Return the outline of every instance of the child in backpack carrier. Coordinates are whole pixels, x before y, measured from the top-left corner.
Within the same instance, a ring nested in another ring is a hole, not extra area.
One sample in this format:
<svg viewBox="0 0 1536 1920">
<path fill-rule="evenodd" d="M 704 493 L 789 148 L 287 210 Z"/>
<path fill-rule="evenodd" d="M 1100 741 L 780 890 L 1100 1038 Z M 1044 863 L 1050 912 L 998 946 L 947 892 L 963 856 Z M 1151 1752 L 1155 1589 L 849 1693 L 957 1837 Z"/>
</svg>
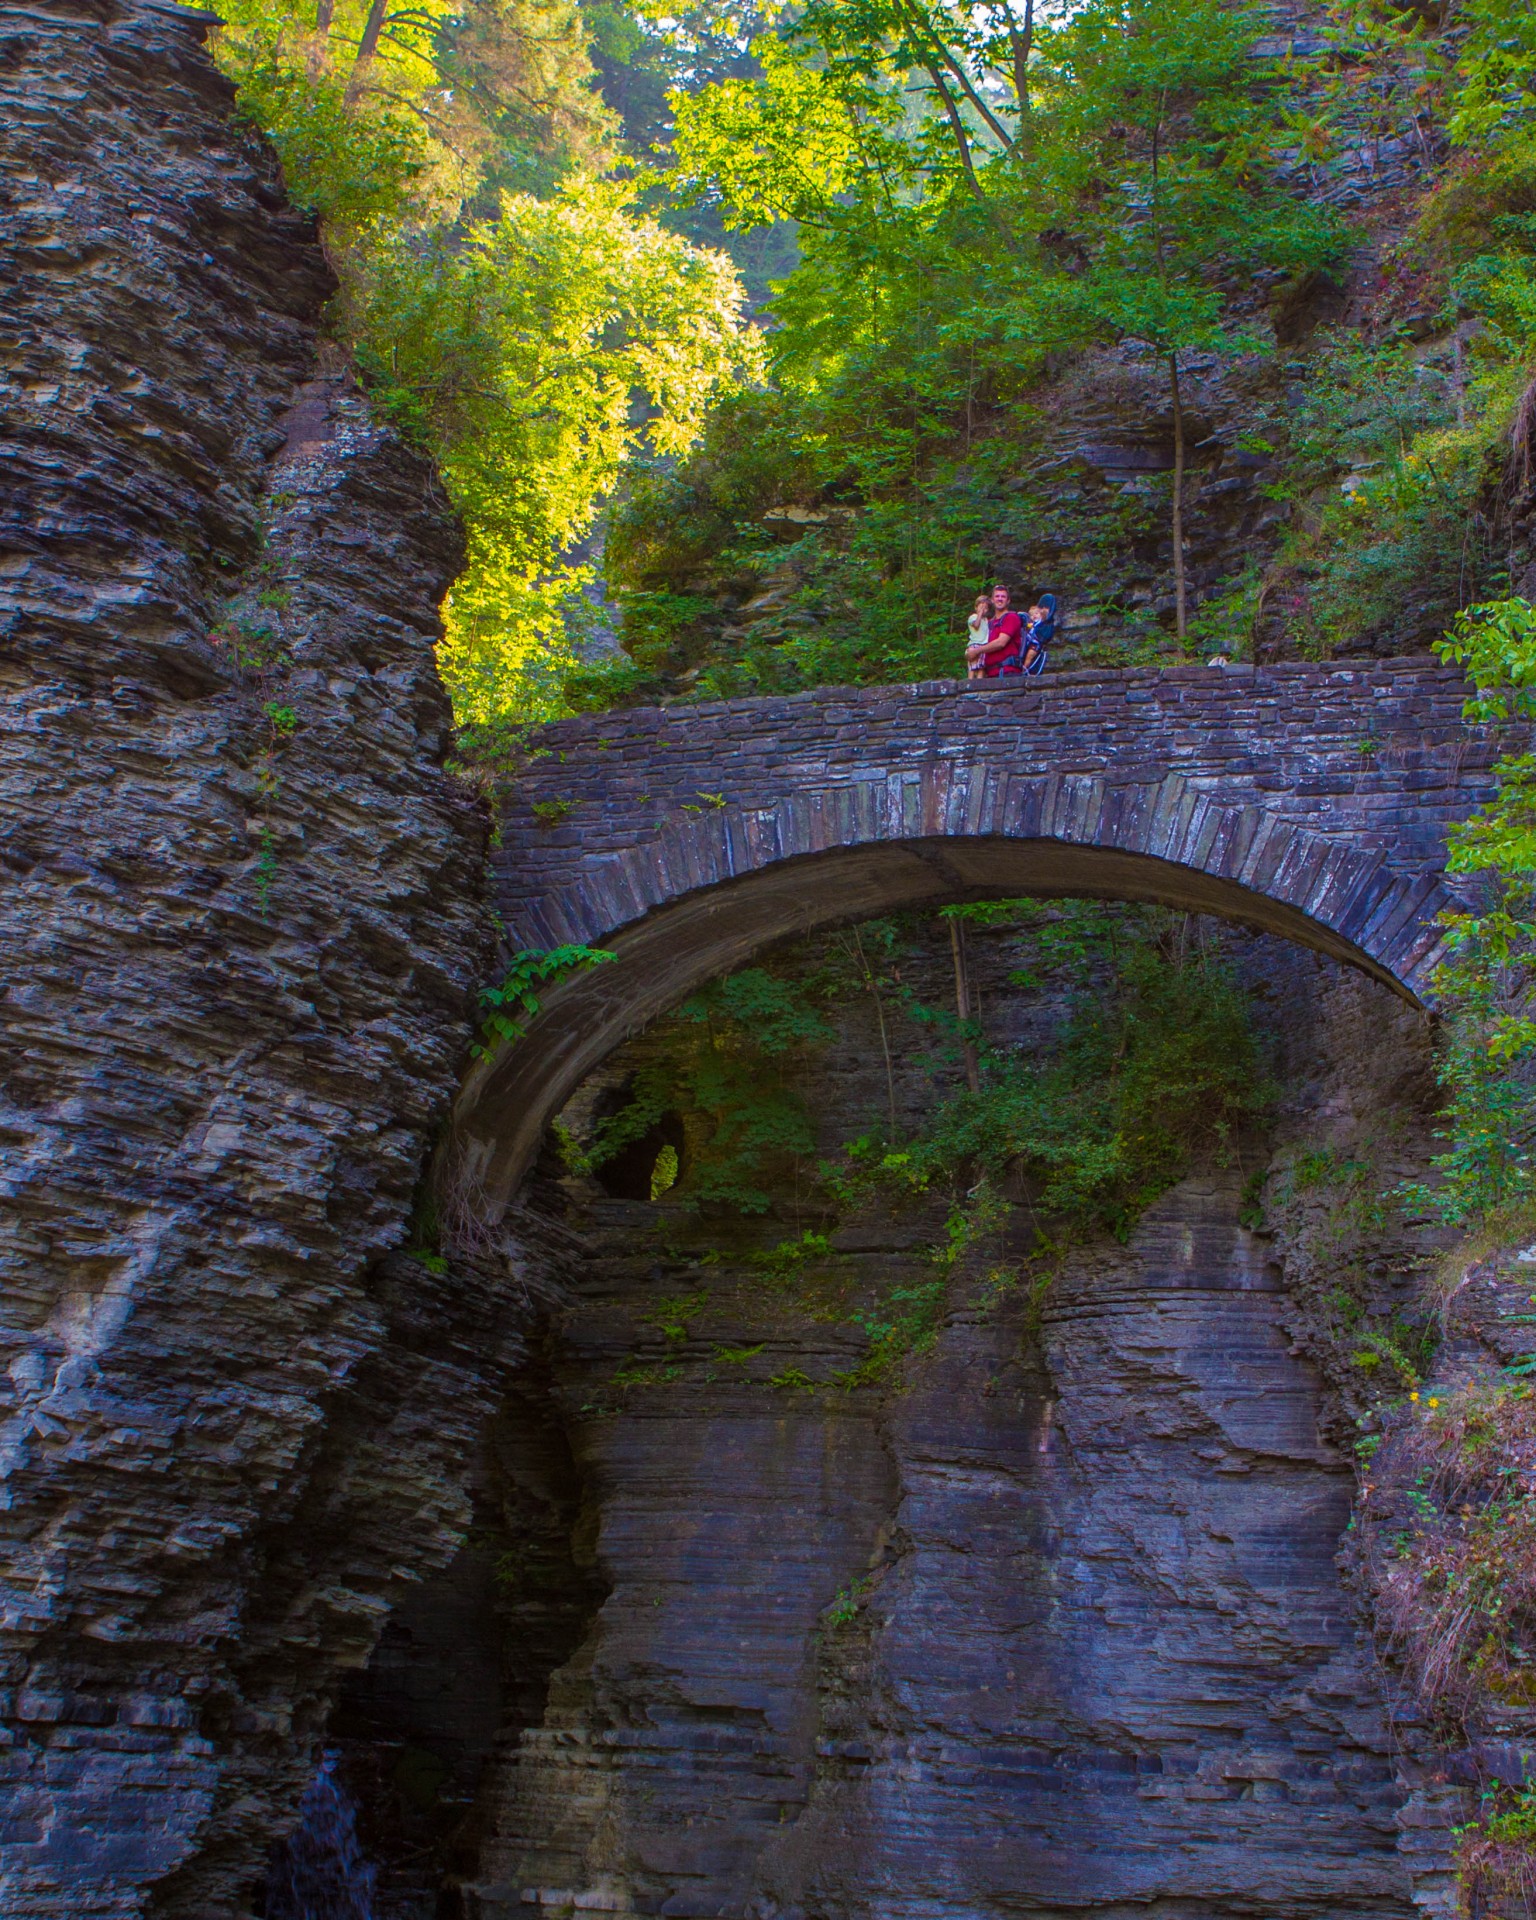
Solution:
<svg viewBox="0 0 1536 1920">
<path fill-rule="evenodd" d="M 1040 595 L 1038 599 L 1029 609 L 1018 671 L 1033 678 L 1042 674 L 1047 663 L 1049 645 L 1054 633 L 1057 605 L 1056 595 L 1048 592 Z"/>
</svg>

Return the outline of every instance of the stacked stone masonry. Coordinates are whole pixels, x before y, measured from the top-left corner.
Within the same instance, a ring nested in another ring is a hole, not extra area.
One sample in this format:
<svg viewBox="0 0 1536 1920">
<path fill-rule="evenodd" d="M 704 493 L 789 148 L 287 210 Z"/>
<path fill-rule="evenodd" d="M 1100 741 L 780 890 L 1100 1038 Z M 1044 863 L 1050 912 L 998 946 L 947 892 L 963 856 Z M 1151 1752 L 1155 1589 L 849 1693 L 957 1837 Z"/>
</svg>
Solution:
<svg viewBox="0 0 1536 1920">
<path fill-rule="evenodd" d="M 740 878 L 773 862 L 883 841 L 1052 840 L 1168 861 L 1300 910 L 1409 986 L 1421 985 L 1439 943 L 1422 910 L 1443 889 L 1444 831 L 1487 795 L 1494 741 L 1470 736 L 1461 718 L 1466 685 L 1460 672 L 1422 659 L 1370 669 L 1296 666 L 1083 672 L 976 693 L 951 684 L 828 692 L 584 718 L 545 727 L 503 806 L 498 898 L 512 928 L 532 946 L 607 934 L 695 889 Z"/>
<path fill-rule="evenodd" d="M 543 950 L 574 943 L 613 952 L 618 961 L 560 981 L 528 1037 L 509 1057 L 472 1075 L 457 1108 L 463 1163 L 492 1206 L 511 1195 L 532 1161 L 544 1124 L 613 1045 L 712 975 L 738 965 L 769 939 L 927 903 L 1025 893 L 1133 898 L 1226 915 L 1353 962 L 1417 998 L 1443 952 L 1442 912 L 1463 902 L 1445 868 L 1447 830 L 1488 795 L 1499 741 L 1463 723 L 1464 680 L 1430 659 L 1370 668 L 1295 666 L 1070 674 L 976 692 L 946 683 L 604 714 L 542 727 L 500 799 L 496 894 L 511 946 Z"/>
</svg>

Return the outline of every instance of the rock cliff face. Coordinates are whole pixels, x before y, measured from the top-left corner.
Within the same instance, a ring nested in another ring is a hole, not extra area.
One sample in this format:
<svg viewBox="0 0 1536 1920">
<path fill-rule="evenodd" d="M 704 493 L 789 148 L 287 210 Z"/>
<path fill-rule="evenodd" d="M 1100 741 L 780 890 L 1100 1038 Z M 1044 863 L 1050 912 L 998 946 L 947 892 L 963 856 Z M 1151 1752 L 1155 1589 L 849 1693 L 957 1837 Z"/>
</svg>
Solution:
<svg viewBox="0 0 1536 1920">
<path fill-rule="evenodd" d="M 449 1549 L 475 1388 L 508 1337 L 496 1284 L 444 1289 L 418 1264 L 393 1262 L 429 1137 L 459 1071 L 483 945 L 479 809 L 438 770 L 449 714 L 431 664 L 438 596 L 458 563 L 458 538 L 432 473 L 317 364 L 316 320 L 331 283 L 309 223 L 286 207 L 272 157 L 232 120 L 230 93 L 201 46 L 207 18 L 162 5 L 60 2 L 0 16 L 5 155 L 3 718 L 3 1186 L 4 1754 L 0 1912 L 84 1916 L 159 1913 L 236 1914 L 303 1776 L 337 1664 L 365 1657 L 393 1586 Z"/>
<path fill-rule="evenodd" d="M 337 1723 L 384 1871 L 379 1912 L 399 1920 L 436 1914 L 630 1912 L 775 1920 L 971 1920 L 982 1915 L 1310 1916 L 1448 1914 L 1447 1829 L 1456 1801 L 1435 1783 L 1415 1711 L 1380 1666 L 1346 1557 L 1357 1403 L 1318 1292 L 1360 1287 L 1363 1311 L 1389 1316 L 1406 1302 L 1413 1260 L 1401 1226 L 1351 1241 L 1337 1194 L 1307 1168 L 1369 1164 L 1383 1183 L 1418 1172 L 1427 1152 L 1425 1035 L 1418 1017 L 1384 989 L 1277 941 L 1238 935 L 1233 945 L 1274 1030 L 1282 1090 L 1272 1133 L 1167 1193 L 1124 1246 L 1074 1253 L 1040 1302 L 956 1272 L 933 1347 L 884 1384 L 838 1385 L 867 1351 L 868 1304 L 928 1278 L 944 1205 L 849 1217 L 790 1284 L 761 1251 L 809 1222 L 787 1188 L 758 1228 L 692 1220 L 673 1202 L 618 1197 L 547 1165 L 535 1187 L 576 1237 L 536 1367 L 513 1386 L 473 1543 L 450 1576 L 421 1590 Z M 807 1090 L 827 1150 L 887 1107 L 915 1118 L 956 1070 L 908 1043 L 888 1090 L 868 1004 L 847 1008 Z M 994 1041 L 1038 1045 L 1053 1010 L 1007 987 L 1008 956 L 974 941 L 976 980 Z M 500 1670 L 499 1727 L 451 1705 L 449 1675 Z M 649 1058 L 644 1037 L 614 1057 L 569 1115 L 578 1126 Z M 905 982 L 941 1005 L 949 956 L 939 936 L 902 963 Z M 1262 1190 L 1281 1230 L 1244 1227 Z M 420 1867 L 433 1844 L 449 1896 Z"/>
<path fill-rule="evenodd" d="M 1361 1314 L 1402 1303 L 1413 1250 L 1350 1217 L 1327 1169 L 1366 1163 L 1387 1183 L 1424 1163 L 1424 1032 L 1387 991 L 1271 941 L 1237 941 L 1254 990 L 1270 997 L 1284 1091 L 1273 1134 L 1166 1194 L 1126 1247 L 1081 1249 L 1038 1301 L 957 1273 L 931 1345 L 903 1374 L 854 1386 L 868 1302 L 926 1279 L 943 1207 L 850 1216 L 792 1289 L 775 1285 L 762 1247 L 809 1224 L 787 1190 L 755 1239 L 545 1167 L 502 1233 L 417 1258 L 400 1251 L 428 1144 L 461 1069 L 475 983 L 487 963 L 480 812 L 438 769 L 448 716 L 430 664 L 437 598 L 459 554 L 434 478 L 317 354 L 325 263 L 200 49 L 200 18 L 142 0 L 46 1 L 0 18 L 0 83 L 21 138 L 7 155 L 3 829 L 4 1533 L 0 1914 L 66 1920 L 249 1915 L 324 1732 L 340 1744 L 380 1874 L 380 1920 L 608 1910 L 771 1920 L 1409 1915 L 1445 1912 L 1446 1796 L 1425 1764 L 1414 1719 L 1377 1668 L 1340 1555 L 1357 1402 L 1329 1302 L 1344 1272 Z M 916 1113 L 950 1069 L 911 1052 L 887 1085 L 871 1008 L 850 1008 L 811 1088 L 828 1147 L 869 1112 Z M 995 1038 L 1030 1045 L 1049 1025 L 997 957 L 977 963 Z M 642 1036 L 581 1097 L 606 1098 L 645 1057 Z M 936 1001 L 948 958 L 930 941 L 911 978 Z M 1248 1226 L 1258 1178 L 1274 1231 Z"/>
</svg>

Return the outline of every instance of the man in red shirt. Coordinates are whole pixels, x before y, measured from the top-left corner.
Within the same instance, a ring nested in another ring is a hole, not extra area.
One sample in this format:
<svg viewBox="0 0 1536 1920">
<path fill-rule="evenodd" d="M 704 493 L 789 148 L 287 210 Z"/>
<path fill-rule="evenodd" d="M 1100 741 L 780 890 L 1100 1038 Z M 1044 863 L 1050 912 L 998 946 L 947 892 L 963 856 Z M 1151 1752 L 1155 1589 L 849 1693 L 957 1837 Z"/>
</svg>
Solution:
<svg viewBox="0 0 1536 1920">
<path fill-rule="evenodd" d="M 993 678 L 1020 670 L 1023 634 L 1023 624 L 1018 614 L 1009 608 L 1009 589 L 998 583 L 991 592 L 992 613 L 986 646 L 975 653 L 982 665 L 984 677 Z"/>
</svg>

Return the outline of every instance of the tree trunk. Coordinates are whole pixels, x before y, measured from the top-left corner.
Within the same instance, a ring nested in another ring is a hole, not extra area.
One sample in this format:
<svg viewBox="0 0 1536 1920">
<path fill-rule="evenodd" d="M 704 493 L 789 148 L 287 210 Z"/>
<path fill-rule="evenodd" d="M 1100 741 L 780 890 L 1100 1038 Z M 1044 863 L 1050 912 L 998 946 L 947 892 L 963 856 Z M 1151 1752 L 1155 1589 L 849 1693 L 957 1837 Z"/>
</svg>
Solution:
<svg viewBox="0 0 1536 1920">
<path fill-rule="evenodd" d="M 893 1146 L 898 1137 L 898 1124 L 893 1065 L 878 979 L 866 958 L 858 928 L 854 927 L 853 937 L 858 963 L 874 1002 L 884 1061 L 887 1088 L 890 1140 Z"/>
<path fill-rule="evenodd" d="M 968 1088 L 974 1094 L 980 1091 L 978 1053 L 969 1029 L 972 1016 L 965 938 L 964 923 L 955 916 L 949 920 L 954 968 L 957 1011 L 962 1028 L 962 1045 Z"/>
<path fill-rule="evenodd" d="M 371 0 L 356 58 L 344 95 L 345 105 L 354 105 L 361 94 L 366 77 L 375 55 L 387 12 L 388 0 Z"/>
<path fill-rule="evenodd" d="M 334 14 L 335 0 L 318 0 L 316 24 L 307 62 L 310 79 L 316 79 L 328 66 L 328 40 Z"/>
<path fill-rule="evenodd" d="M 1181 644 L 1185 640 L 1187 624 L 1187 600 L 1183 532 L 1183 486 L 1185 462 L 1185 436 L 1177 349 L 1169 357 L 1174 433 L 1174 457 L 1172 511 L 1172 535 L 1176 609 L 1176 631 Z"/>
<path fill-rule="evenodd" d="M 1022 145 L 1025 126 L 1031 108 L 1028 71 L 1028 65 L 1033 46 L 1035 0 L 1026 0 L 1025 21 L 1022 30 L 1013 24 L 1010 14 L 1009 32 L 1013 56 L 1013 74 L 1019 118 L 1018 142 Z"/>
</svg>

